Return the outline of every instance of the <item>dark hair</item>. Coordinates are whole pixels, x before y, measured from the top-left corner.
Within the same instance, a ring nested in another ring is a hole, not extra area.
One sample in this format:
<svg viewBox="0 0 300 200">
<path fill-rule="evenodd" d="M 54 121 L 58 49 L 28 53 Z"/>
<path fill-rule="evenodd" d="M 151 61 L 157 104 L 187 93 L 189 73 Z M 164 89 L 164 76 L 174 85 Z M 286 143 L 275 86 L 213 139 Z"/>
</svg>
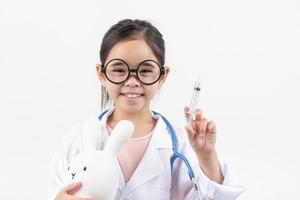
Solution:
<svg viewBox="0 0 300 200">
<path fill-rule="evenodd" d="M 103 37 L 100 52 L 100 60 L 102 64 L 105 64 L 107 56 L 113 47 L 118 43 L 122 41 L 138 39 L 143 39 L 151 49 L 158 61 L 161 66 L 163 66 L 165 62 L 165 47 L 164 40 L 162 35 L 150 22 L 143 20 L 137 20 L 125 19 L 120 21 L 109 29 Z M 103 111 L 106 108 L 110 102 L 108 94 L 103 86 L 101 89 L 102 96 L 101 94 L 101 107 Z"/>
<path fill-rule="evenodd" d="M 104 64 L 109 53 L 113 46 L 122 41 L 127 40 L 143 38 L 147 44 L 151 49 L 161 65 L 163 66 L 165 61 L 165 47 L 163 38 L 161 33 L 149 22 L 142 20 L 137 20 L 125 19 L 120 21 L 116 24 L 111 27 L 106 33 L 103 38 L 100 51 L 100 59 L 103 65 Z"/>
</svg>

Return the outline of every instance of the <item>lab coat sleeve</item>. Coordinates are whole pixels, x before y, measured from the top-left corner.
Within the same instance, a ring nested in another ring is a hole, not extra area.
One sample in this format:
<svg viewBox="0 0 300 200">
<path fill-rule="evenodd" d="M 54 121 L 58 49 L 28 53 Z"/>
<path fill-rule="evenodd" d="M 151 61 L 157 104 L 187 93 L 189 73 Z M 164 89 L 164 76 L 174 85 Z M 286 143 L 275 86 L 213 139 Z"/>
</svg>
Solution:
<svg viewBox="0 0 300 200">
<path fill-rule="evenodd" d="M 49 172 L 48 193 L 48 200 L 54 200 L 57 195 L 61 189 L 65 186 L 63 180 L 64 172 L 67 168 L 70 159 L 78 153 L 79 149 L 78 140 L 79 130 L 77 127 L 73 127 L 65 136 L 63 136 L 62 140 L 55 152 L 52 158 L 49 168 Z"/>
<path fill-rule="evenodd" d="M 195 153 L 191 147 L 188 140 L 184 129 L 180 129 L 177 133 L 182 133 L 179 136 L 179 140 L 183 141 L 181 145 L 180 144 L 181 151 L 188 159 L 192 167 L 195 174 L 196 180 L 199 183 L 202 199 L 225 200 L 234 200 L 238 198 L 245 189 L 244 187 L 239 184 L 237 178 L 233 175 L 228 166 L 224 161 L 220 160 L 220 168 L 222 173 L 224 177 L 224 180 L 222 185 L 211 180 L 206 176 L 200 167 L 197 157 Z M 175 175 L 173 178 L 177 179 L 174 184 L 174 194 L 172 194 L 173 199 L 197 200 L 197 194 L 193 184 L 189 178 L 188 171 L 184 164 L 181 163 L 176 166 L 178 171 L 174 171 Z"/>
</svg>

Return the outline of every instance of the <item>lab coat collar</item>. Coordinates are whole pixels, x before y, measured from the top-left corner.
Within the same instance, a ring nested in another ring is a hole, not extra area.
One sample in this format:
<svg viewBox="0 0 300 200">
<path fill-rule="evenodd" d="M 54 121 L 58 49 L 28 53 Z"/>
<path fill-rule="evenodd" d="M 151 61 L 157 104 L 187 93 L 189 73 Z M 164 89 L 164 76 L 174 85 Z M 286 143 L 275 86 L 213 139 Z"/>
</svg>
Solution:
<svg viewBox="0 0 300 200">
<path fill-rule="evenodd" d="M 159 153 L 159 149 L 164 148 L 172 148 L 172 144 L 170 136 L 166 125 L 162 119 L 159 115 L 153 115 L 153 117 L 157 119 L 157 123 L 153 131 L 152 137 L 149 144 L 147 149 L 142 159 L 130 180 L 125 184 L 122 172 L 120 166 L 119 167 L 120 180 L 119 183 L 119 190 L 122 191 L 122 196 L 126 195 L 148 181 L 157 176 L 161 174 L 164 169 L 164 166 Z M 113 109 L 111 109 L 104 115 L 101 121 L 101 127 L 104 127 L 107 135 L 106 127 L 106 121 L 109 115 L 112 113 Z"/>
<path fill-rule="evenodd" d="M 157 119 L 157 123 L 153 131 L 153 133 L 152 138 L 150 143 L 153 141 L 155 147 L 159 149 L 162 148 L 172 148 L 172 142 L 167 126 L 161 117 L 162 116 L 156 115 L 154 115 L 151 111 L 153 118 Z M 101 126 L 105 131 L 107 136 L 108 136 L 108 134 L 106 130 L 106 124 L 108 116 L 113 112 L 114 108 L 108 110 L 102 118 L 101 122 L 100 120 Z"/>
</svg>

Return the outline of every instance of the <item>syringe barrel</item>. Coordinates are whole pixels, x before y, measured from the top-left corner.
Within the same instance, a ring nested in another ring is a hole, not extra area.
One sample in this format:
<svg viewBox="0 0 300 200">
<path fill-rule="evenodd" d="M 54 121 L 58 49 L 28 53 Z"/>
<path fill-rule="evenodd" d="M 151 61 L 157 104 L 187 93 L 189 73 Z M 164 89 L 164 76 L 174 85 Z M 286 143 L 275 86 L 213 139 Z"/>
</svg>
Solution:
<svg viewBox="0 0 300 200">
<path fill-rule="evenodd" d="M 190 123 L 188 124 L 191 124 L 193 120 L 193 116 L 196 108 L 197 108 L 199 100 L 199 96 L 201 89 L 201 83 L 199 78 L 195 83 L 194 86 L 192 98 L 191 100 L 189 113 L 190 114 L 188 122 Z"/>
</svg>

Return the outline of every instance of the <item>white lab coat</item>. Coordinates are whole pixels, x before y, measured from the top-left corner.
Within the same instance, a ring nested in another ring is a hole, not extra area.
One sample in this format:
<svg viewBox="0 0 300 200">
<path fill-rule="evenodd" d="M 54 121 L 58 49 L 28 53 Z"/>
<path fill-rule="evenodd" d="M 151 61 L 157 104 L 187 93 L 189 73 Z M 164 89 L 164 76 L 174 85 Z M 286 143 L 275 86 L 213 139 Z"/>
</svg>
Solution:
<svg viewBox="0 0 300 200">
<path fill-rule="evenodd" d="M 175 161 L 173 176 L 171 176 L 170 163 L 170 158 L 173 154 L 172 147 L 172 142 L 165 123 L 159 116 L 155 116 L 158 120 L 148 147 L 142 159 L 130 180 L 126 184 L 123 178 L 121 169 L 119 166 L 119 173 L 120 177 L 118 189 L 115 200 L 165 200 L 169 199 L 184 200 L 197 200 L 196 192 L 188 175 L 187 169 L 183 163 Z M 227 166 L 224 162 L 220 161 L 220 168 L 225 179 L 222 185 L 208 179 L 199 167 L 197 158 L 188 141 L 186 133 L 183 128 L 179 129 L 174 127 L 178 138 L 179 148 L 179 152 L 183 153 L 188 159 L 191 164 L 202 191 L 202 195 L 204 199 L 226 200 L 235 200 L 244 191 L 244 187 L 238 185 L 234 179 Z M 64 136 L 60 145 L 53 157 L 50 167 L 49 194 L 48 200 L 54 200 L 59 191 L 64 187 L 63 182 L 63 174 L 72 158 L 84 150 L 83 137 L 81 129 L 83 125 L 79 125 L 72 128 L 69 133 Z M 111 110 L 104 115 L 101 121 L 95 120 L 95 126 L 99 127 L 98 141 L 97 149 L 103 149 L 109 137 L 106 128 L 106 122 L 108 115 L 113 111 Z"/>
</svg>

